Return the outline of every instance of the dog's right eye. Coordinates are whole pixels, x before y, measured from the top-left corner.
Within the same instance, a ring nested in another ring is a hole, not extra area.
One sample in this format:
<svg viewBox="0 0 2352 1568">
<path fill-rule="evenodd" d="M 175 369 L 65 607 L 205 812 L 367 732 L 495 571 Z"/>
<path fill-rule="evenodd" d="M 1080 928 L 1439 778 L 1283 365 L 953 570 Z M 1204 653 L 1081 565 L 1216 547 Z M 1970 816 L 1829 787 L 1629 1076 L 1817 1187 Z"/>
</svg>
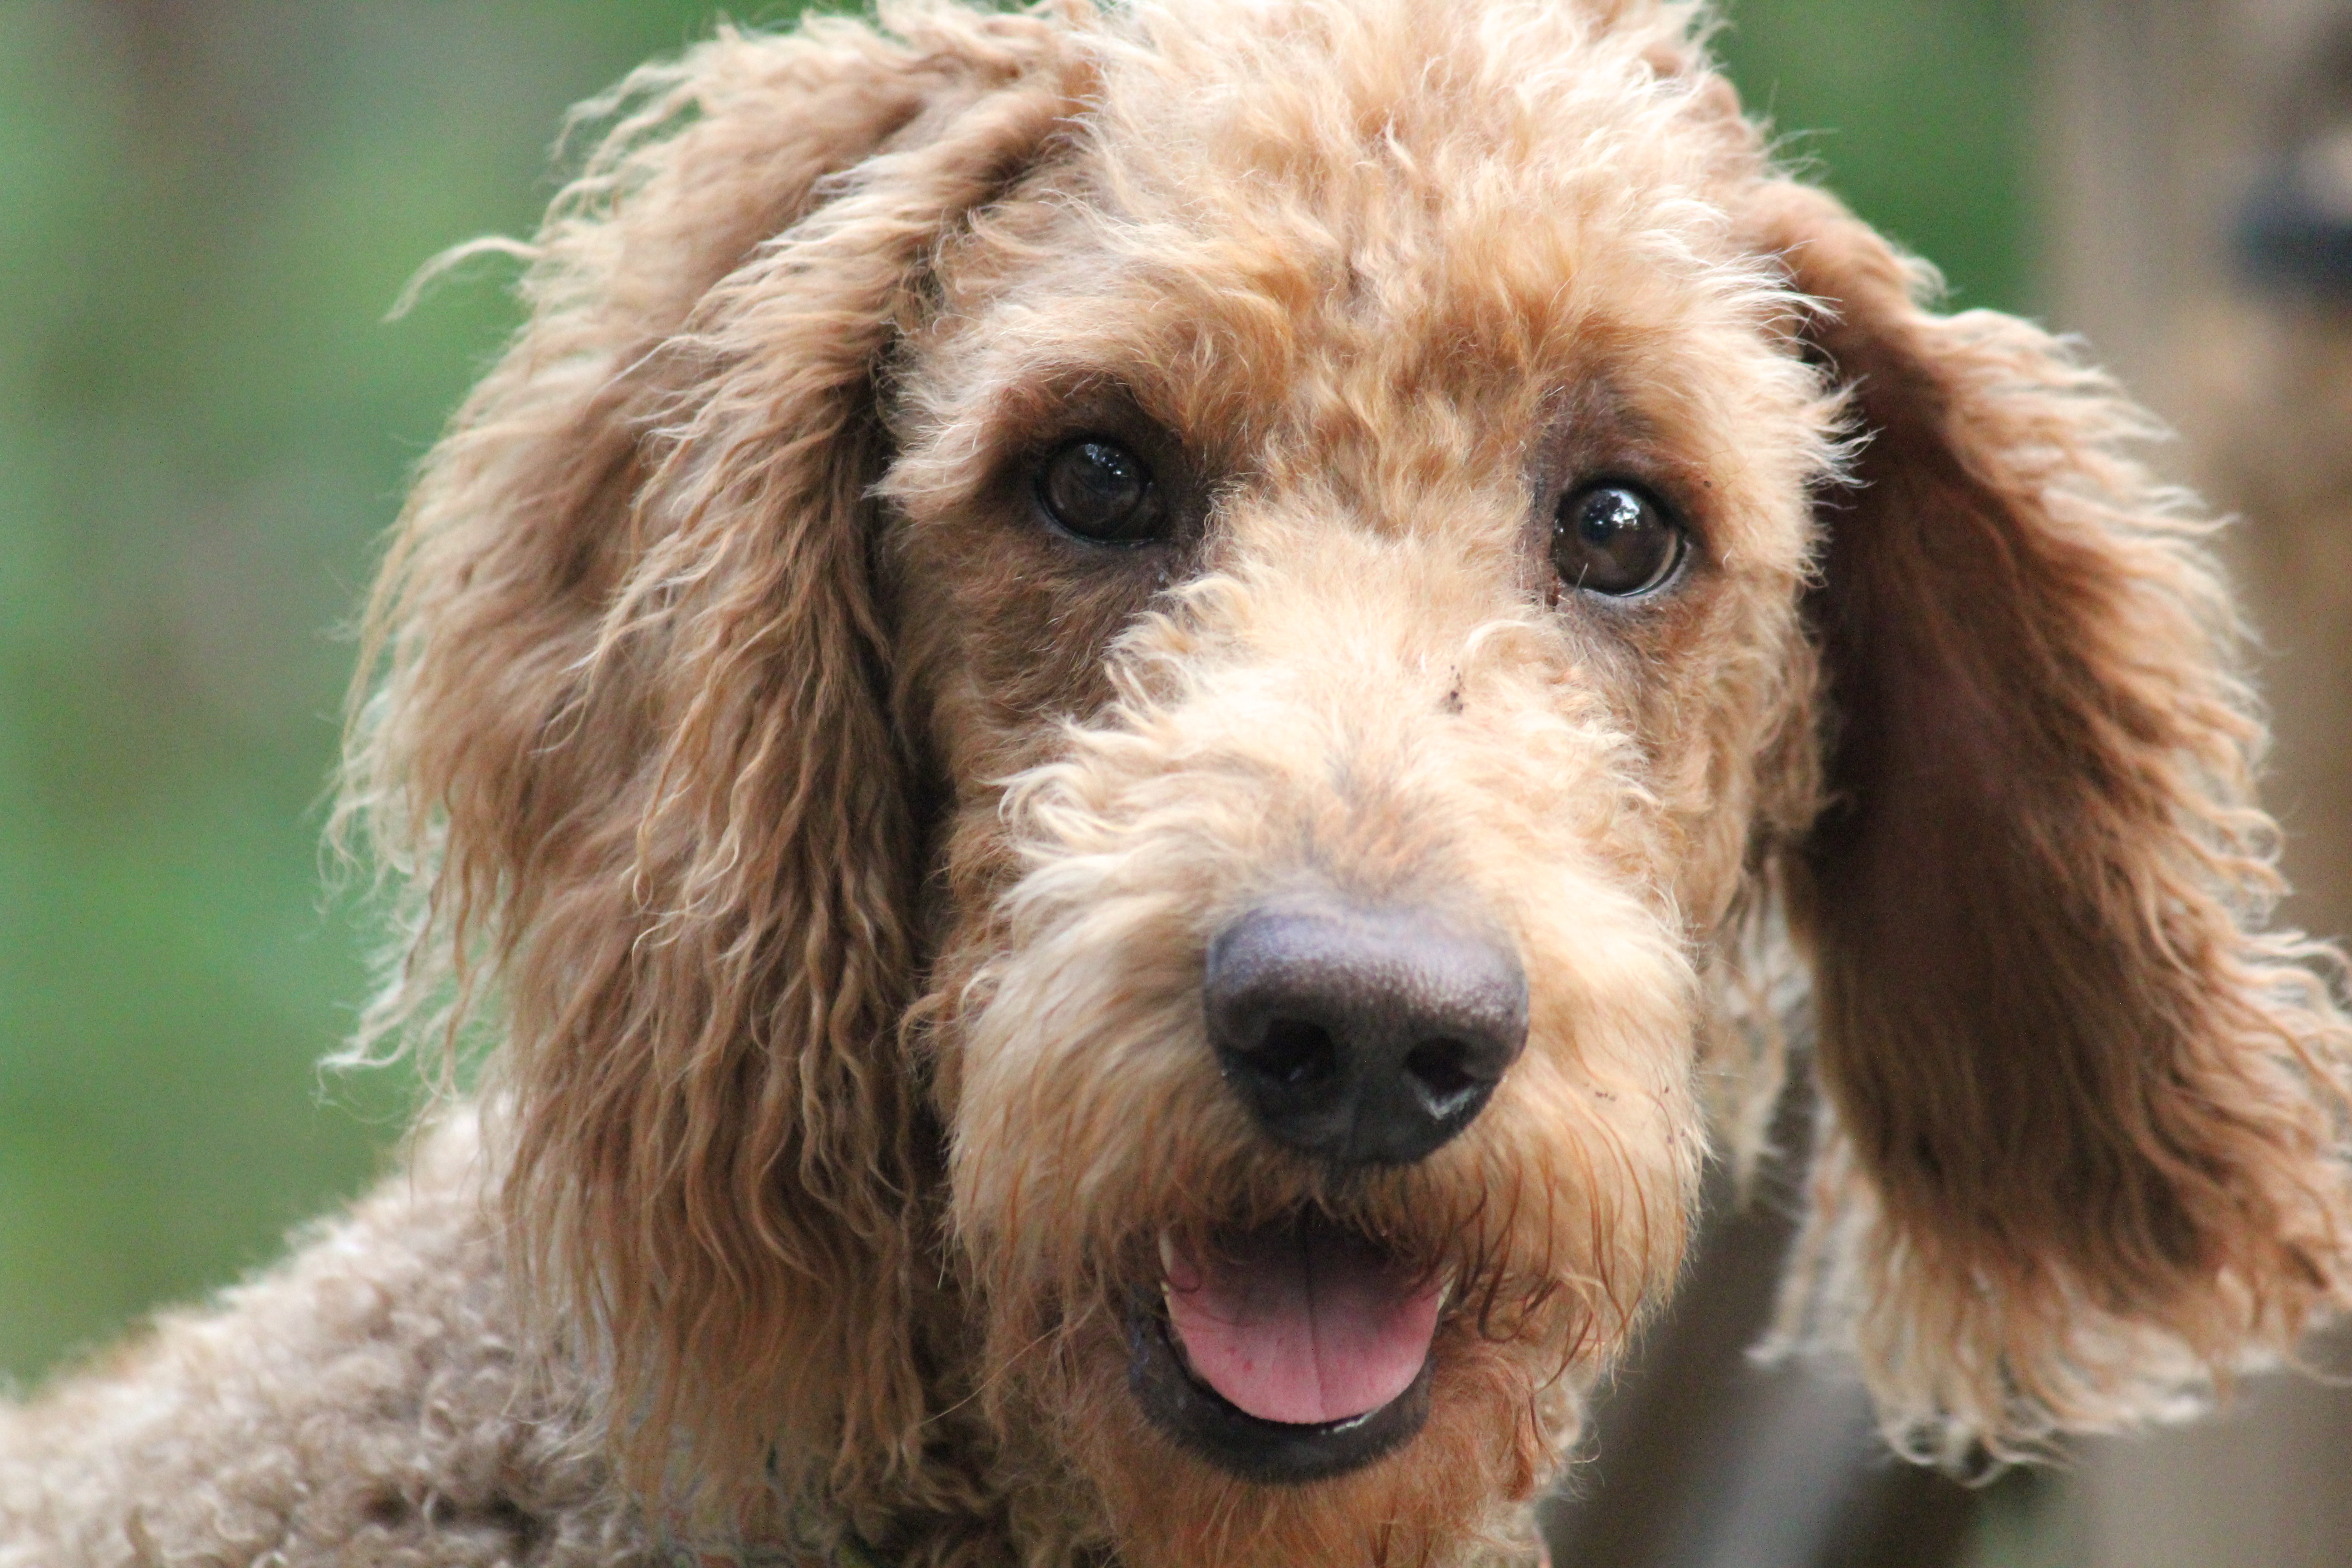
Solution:
<svg viewBox="0 0 2352 1568">
<path fill-rule="evenodd" d="M 1685 552 L 1685 533 L 1658 501 L 1643 489 L 1623 483 L 1601 482 L 1572 492 L 1560 502 L 1554 526 L 1551 558 L 1561 580 L 1571 588 L 1612 598 L 1637 597 L 1660 588 L 1673 577 Z"/>
<path fill-rule="evenodd" d="M 1037 479 L 1038 500 L 1053 521 L 1066 532 L 1093 542 L 1129 545 L 1150 542 L 1165 535 L 1164 510 L 1150 468 L 1133 451 L 1113 441 L 1087 437 L 1061 447 L 1045 461 Z"/>
</svg>

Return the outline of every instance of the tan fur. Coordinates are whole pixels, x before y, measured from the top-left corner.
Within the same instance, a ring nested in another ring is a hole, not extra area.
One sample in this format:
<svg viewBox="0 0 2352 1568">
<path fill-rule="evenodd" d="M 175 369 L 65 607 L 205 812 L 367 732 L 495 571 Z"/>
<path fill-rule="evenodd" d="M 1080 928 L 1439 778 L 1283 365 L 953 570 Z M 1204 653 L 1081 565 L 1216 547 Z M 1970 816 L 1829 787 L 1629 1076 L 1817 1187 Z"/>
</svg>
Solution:
<svg viewBox="0 0 2352 1568">
<path fill-rule="evenodd" d="M 2318 952 L 2261 929 L 2276 886 L 2249 781 L 2262 734 L 2233 670 L 2236 626 L 2194 525 L 2121 455 L 2137 416 L 2030 326 L 1923 309 L 1924 278 L 1825 196 L 1780 177 L 1675 5 L 1177 0 L 994 16 L 939 6 L 708 43 L 596 108 L 611 130 L 530 251 L 529 322 L 423 470 L 373 603 L 346 810 L 404 890 L 404 949 L 363 1049 L 486 1041 L 487 1215 L 441 1154 L 282 1273 L 0 1429 L 20 1455 L 75 1430 L 74 1452 L 0 1497 L 45 1561 L 138 1539 L 211 1552 L 201 1496 L 260 1509 L 237 1452 L 338 1495 L 368 1468 L 300 1422 L 399 1447 L 378 1415 L 446 1375 L 507 1391 L 467 1441 L 523 1446 L 499 1519 L 596 1537 L 614 1562 L 671 1543 L 815 1562 L 856 1541 L 890 1563 L 1433 1563 L 1520 1558 L 1589 1387 L 1674 1285 L 1724 1076 L 1777 1071 L 1757 1005 L 1784 921 L 1817 973 L 1818 1068 L 1833 1110 L 1785 1335 L 1855 1346 L 1897 1442 L 1947 1462 L 2170 1412 L 2345 1297 L 2347 1027 Z M 1307 890 L 1432 907 L 1515 948 L 1530 979 L 1530 1046 L 1471 1131 L 1418 1166 L 1342 1180 L 1256 1135 L 1205 1044 L 1199 988 L 1209 934 L 1259 900 Z M 1453 1285 L 1427 1428 L 1402 1451 L 1340 1481 L 1277 1489 L 1227 1479 L 1159 1437 L 1127 1392 L 1121 1312 L 1158 1280 L 1157 1240 L 1320 1207 Z M 1560 587 L 1546 555 L 1552 501 L 1592 476 L 1639 478 L 1686 516 L 1698 544 L 1681 581 L 1652 600 L 1604 603 Z M 1079 431 L 1112 431 L 1150 455 L 1181 516 L 1165 547 L 1090 552 L 1031 515 L 1028 466 Z M 269 1504 L 286 1562 L 359 1561 L 357 1516 L 417 1562 L 475 1562 L 429 1500 L 354 1516 Z M 445 1268 L 377 1290 L 465 1296 L 478 1317 L 347 1329 L 336 1292 L 395 1268 L 441 1226 Z M 335 1415 L 298 1374 L 363 1331 L 410 1349 L 401 1394 Z M 245 1426 L 216 1420 L 191 1368 L 212 1354 L 256 1366 Z M 441 1497 L 442 1449 L 410 1446 L 403 1497 Z M 193 1500 L 168 1518 L 132 1500 L 158 1484 Z M 114 1400 L 148 1426 L 79 1417 Z"/>
<path fill-rule="evenodd" d="M 560 1362 L 527 1363 L 495 1236 L 483 1223 L 478 1139 L 471 1117 L 458 1117 L 423 1139 L 409 1170 L 344 1216 L 305 1236 L 299 1256 L 267 1277 L 230 1290 L 205 1313 L 173 1313 L 0 1427 L 0 1562 L 11 1568 L 163 1568 L 183 1564 L 416 1564 L 479 1568 L 524 1562 L 558 1568 L 652 1560 L 645 1520 L 616 1488 L 591 1440 L 595 1393 Z"/>
</svg>

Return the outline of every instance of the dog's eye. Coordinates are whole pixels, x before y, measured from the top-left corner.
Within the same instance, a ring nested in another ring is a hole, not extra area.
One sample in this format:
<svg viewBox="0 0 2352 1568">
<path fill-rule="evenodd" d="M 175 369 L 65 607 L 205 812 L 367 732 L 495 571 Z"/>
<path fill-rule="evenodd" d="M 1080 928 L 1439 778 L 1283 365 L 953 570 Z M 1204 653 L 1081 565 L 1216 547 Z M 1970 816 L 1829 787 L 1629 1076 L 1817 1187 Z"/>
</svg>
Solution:
<svg viewBox="0 0 2352 1568">
<path fill-rule="evenodd" d="M 1660 587 L 1673 575 L 1684 553 L 1684 532 L 1656 500 L 1640 489 L 1622 483 L 1599 483 L 1573 491 L 1561 501 L 1553 531 L 1552 559 L 1560 580 L 1570 587 L 1614 597 L 1636 596 Z"/>
<path fill-rule="evenodd" d="M 1038 475 L 1038 500 L 1056 525 L 1080 538 L 1100 543 L 1138 544 L 1160 538 L 1165 531 L 1161 506 L 1150 468 L 1136 454 L 1116 442 L 1090 437 L 1064 445 L 1048 458 Z"/>
</svg>

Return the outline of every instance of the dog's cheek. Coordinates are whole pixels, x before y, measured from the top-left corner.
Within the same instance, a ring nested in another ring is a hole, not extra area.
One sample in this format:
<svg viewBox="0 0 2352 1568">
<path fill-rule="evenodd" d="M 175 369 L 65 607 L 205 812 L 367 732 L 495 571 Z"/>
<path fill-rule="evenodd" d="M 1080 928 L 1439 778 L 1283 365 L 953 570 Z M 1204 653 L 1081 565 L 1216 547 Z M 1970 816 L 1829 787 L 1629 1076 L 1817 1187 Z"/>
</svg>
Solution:
<svg viewBox="0 0 2352 1568">
<path fill-rule="evenodd" d="M 1202 1030 L 1198 953 L 1187 900 L 1162 889 L 1159 896 L 1086 897 L 1034 923 L 1013 920 L 990 961 L 987 984 L 952 1027 L 960 1091 L 952 1107 L 950 1180 L 957 1235 L 991 1290 L 992 1312 L 1015 1338 L 1048 1331 L 1061 1313 L 1130 1284 L 1134 1252 L 1149 1250 L 1162 1226 L 1222 1217 L 1197 1212 L 1212 1196 L 1239 1202 L 1252 1169 L 1273 1162 L 1218 1073 Z"/>
<path fill-rule="evenodd" d="M 1158 582 L 1146 562 L 1053 538 L 1034 521 L 999 502 L 933 517 L 901 518 L 887 554 L 887 592 L 899 650 L 903 717 L 926 741 L 943 780 L 971 781 L 1000 776 L 1043 760 L 1051 749 L 1055 716 L 1092 712 L 1111 695 L 1104 660 L 1109 645 L 1147 603 Z"/>
<path fill-rule="evenodd" d="M 1512 911 L 1530 980 L 1530 1027 L 1528 1054 L 1505 1087 L 1516 1092 L 1505 1099 L 1565 1100 L 1594 1112 L 1625 1133 L 1661 1142 L 1678 1130 L 1686 1113 L 1704 993 L 1671 910 L 1652 907 L 1650 890 L 1594 878 L 1561 879 L 1540 898 L 1522 898 Z"/>
<path fill-rule="evenodd" d="M 1637 1321 L 1672 1290 L 1689 1238 L 1689 1217 L 1704 1163 L 1705 1136 L 1694 1097 L 1682 1083 L 1597 1080 L 1538 1057 L 1524 1060 L 1478 1125 L 1465 1139 L 1461 1156 L 1475 1174 L 1462 1184 L 1465 1194 L 1486 1195 L 1465 1213 L 1462 1228 L 1474 1279 L 1496 1282 L 1498 1294 L 1480 1300 L 1486 1331 L 1524 1341 L 1560 1373 L 1590 1372 L 1613 1361 Z"/>
<path fill-rule="evenodd" d="M 1671 1290 L 1687 1238 L 1687 1219 L 1704 1163 L 1706 1133 L 1694 1083 L 1701 987 L 1666 921 L 1632 894 L 1594 882 L 1542 906 L 1516 911 L 1531 986 L 1529 1046 L 1465 1142 L 1481 1173 L 1475 1185 L 1518 1194 L 1507 1247 L 1518 1270 L 1542 1273 L 1584 1301 L 1580 1321 L 1549 1324 L 1548 1338 L 1575 1340 L 1574 1359 L 1586 1365 L 1608 1361 L 1646 1307 Z"/>
</svg>

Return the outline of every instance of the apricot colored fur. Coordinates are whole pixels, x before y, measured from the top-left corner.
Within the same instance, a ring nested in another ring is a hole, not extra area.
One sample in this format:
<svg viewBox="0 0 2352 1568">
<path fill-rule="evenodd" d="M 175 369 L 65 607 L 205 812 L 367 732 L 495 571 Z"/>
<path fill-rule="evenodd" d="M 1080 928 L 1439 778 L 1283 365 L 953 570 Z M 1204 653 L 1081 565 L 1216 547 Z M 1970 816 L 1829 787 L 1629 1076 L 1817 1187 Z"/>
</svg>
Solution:
<svg viewBox="0 0 2352 1568">
<path fill-rule="evenodd" d="M 406 1172 L 282 1266 L 0 1419 L 0 1564 L 790 1562 L 1182 1565 L 1523 1562 L 1591 1386 L 1675 1284 L 1704 1161 L 1777 1079 L 1789 1032 L 1830 1107 L 1780 1339 L 1854 1352 L 1899 1447 L 1951 1465 L 2179 1412 L 2342 1303 L 2347 1289 L 2347 1027 L 2328 953 L 2263 927 L 2278 886 L 2251 784 L 2263 738 L 2201 521 L 2132 464 L 2140 417 L 2061 343 L 2008 317 L 1932 313 L 1932 279 L 1822 194 L 1782 176 L 1703 51 L 1696 9 L 1648 0 L 1165 0 L 1096 12 L 1073 3 L 1008 16 L 925 5 L 768 36 L 727 31 L 587 109 L 602 138 L 527 251 L 526 323 L 422 469 L 370 608 L 342 816 L 396 889 L 400 945 L 360 1052 L 482 1058 L 477 1096 L 442 1109 Z M 1261 900 L 1303 890 L 1438 909 L 1515 948 L 1530 982 L 1530 1044 L 1476 1123 L 1419 1166 L 1340 1178 L 1266 1142 L 1216 1071 L 1198 992 L 1209 935 Z M 1427 1427 L 1403 1451 L 1336 1482 L 1254 1487 L 1179 1452 L 1128 1392 L 1121 1314 L 1159 1279 L 1157 1244 L 1314 1207 L 1451 1281 Z M 1660 595 L 1608 602 L 1559 584 L 1548 556 L 1558 497 L 1595 476 L 1642 481 L 1686 520 L 1691 558 Z M 1045 526 L 1027 475 L 1059 441 L 1108 431 L 1148 456 L 1179 521 L 1165 544 L 1110 552 Z M 1791 950 L 1815 976 L 1811 1009 L 1758 1004 Z"/>
</svg>

